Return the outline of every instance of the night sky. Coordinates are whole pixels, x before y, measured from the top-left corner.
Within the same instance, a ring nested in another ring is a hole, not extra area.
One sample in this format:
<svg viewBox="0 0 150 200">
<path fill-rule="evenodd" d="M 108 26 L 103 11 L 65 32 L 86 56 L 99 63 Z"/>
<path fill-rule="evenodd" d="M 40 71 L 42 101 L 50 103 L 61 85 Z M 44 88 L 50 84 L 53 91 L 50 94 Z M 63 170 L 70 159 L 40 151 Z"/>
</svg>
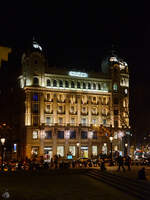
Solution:
<svg viewBox="0 0 150 200">
<path fill-rule="evenodd" d="M 90 3 L 83 1 L 79 4 L 75 1 L 61 1 L 54 5 L 49 1 L 50 5 L 31 4 L 33 3 L 27 4 L 15 5 L 14 2 L 7 4 L 8 5 L 1 4 L 0 19 L 0 45 L 7 45 L 19 49 L 24 49 L 31 43 L 33 36 L 42 46 L 46 52 L 50 64 L 57 64 L 76 65 L 81 66 L 94 66 L 95 71 L 98 66 L 99 68 L 102 59 L 111 49 L 113 44 L 115 49 L 117 49 L 119 55 L 128 63 L 130 72 L 130 82 L 131 88 L 130 92 L 131 96 L 130 100 L 131 114 L 131 120 L 134 130 L 138 136 L 145 134 L 150 133 L 150 105 L 150 91 L 149 93 L 150 81 L 149 75 L 150 69 L 149 59 L 150 35 L 150 24 L 149 5 L 145 3 L 147 1 L 132 1 L 128 4 L 127 1 L 120 1 L 120 3 L 113 1 L 115 3 L 107 3 L 103 4 L 99 1 L 102 4 Z"/>
</svg>

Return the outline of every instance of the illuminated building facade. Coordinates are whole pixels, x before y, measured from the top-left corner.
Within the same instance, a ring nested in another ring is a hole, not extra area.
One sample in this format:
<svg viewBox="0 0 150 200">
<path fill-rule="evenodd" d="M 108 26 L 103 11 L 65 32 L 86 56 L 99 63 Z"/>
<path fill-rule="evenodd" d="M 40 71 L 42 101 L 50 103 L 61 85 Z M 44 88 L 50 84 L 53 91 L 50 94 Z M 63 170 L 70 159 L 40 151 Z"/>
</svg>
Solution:
<svg viewBox="0 0 150 200">
<path fill-rule="evenodd" d="M 122 146 L 122 139 L 129 124 L 129 78 L 128 67 L 126 63 L 122 61 L 117 57 L 111 56 L 104 60 L 102 64 L 102 73 L 86 73 L 81 71 L 76 71 L 73 69 L 65 68 L 49 67 L 41 48 L 35 41 L 31 53 L 24 53 L 22 57 L 22 73 L 19 77 L 20 85 L 25 94 L 25 123 L 24 146 L 23 155 L 31 159 L 34 155 L 39 156 L 44 156 L 44 160 L 49 160 L 56 154 L 66 158 L 68 154 L 72 154 L 75 157 L 86 157 L 90 158 L 98 155 L 102 153 L 110 154 L 110 145 L 109 136 L 113 135 L 113 151 L 123 151 Z"/>
</svg>

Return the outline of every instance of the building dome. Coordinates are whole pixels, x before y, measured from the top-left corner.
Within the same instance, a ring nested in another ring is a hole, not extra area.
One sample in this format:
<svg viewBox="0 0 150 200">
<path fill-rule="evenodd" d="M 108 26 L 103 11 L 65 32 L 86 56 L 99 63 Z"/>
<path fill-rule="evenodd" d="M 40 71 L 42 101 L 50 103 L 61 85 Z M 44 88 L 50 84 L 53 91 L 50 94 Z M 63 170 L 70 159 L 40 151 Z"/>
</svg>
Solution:
<svg viewBox="0 0 150 200">
<path fill-rule="evenodd" d="M 110 67 L 111 67 L 113 63 L 114 65 L 115 63 L 119 65 L 120 69 L 120 70 L 124 70 L 128 66 L 126 62 L 124 62 L 124 60 L 120 58 L 116 55 L 114 54 L 113 54 L 106 56 L 102 61 L 101 65 L 101 69 L 103 73 L 109 73 Z"/>
</svg>

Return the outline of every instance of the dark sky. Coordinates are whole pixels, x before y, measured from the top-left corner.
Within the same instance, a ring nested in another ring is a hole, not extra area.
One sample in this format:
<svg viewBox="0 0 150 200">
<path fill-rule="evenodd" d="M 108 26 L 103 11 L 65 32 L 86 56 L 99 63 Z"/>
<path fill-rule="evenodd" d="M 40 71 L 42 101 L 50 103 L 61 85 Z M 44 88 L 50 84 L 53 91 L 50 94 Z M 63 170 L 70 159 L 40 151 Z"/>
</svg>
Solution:
<svg viewBox="0 0 150 200">
<path fill-rule="evenodd" d="M 32 1 L 28 4 L 23 4 L 23 3 L 15 5 L 13 0 L 13 2 L 6 5 L 1 4 L 0 17 L 0 44 L 5 44 L 21 49 L 29 45 L 33 37 L 34 36 L 42 45 L 46 50 L 50 63 L 87 65 L 87 64 L 99 66 L 102 58 L 106 54 L 113 44 L 117 48 L 119 53 L 127 62 L 130 68 L 131 86 L 131 99 L 132 121 L 135 122 L 137 134 L 140 135 L 150 132 L 150 108 L 149 104 L 150 100 L 150 92 L 149 94 L 150 81 L 149 74 L 150 70 L 149 61 L 150 31 L 150 18 L 148 1 L 130 1 L 130 3 L 127 1 L 113 1 L 113 3 L 106 1 L 102 4 L 103 1 L 99 1 L 99 4 L 95 3 L 89 3 L 83 0 L 80 4 L 75 1 L 56 1 L 57 5 L 52 4 L 50 0 L 50 5 L 40 4 L 33 4 Z"/>
</svg>

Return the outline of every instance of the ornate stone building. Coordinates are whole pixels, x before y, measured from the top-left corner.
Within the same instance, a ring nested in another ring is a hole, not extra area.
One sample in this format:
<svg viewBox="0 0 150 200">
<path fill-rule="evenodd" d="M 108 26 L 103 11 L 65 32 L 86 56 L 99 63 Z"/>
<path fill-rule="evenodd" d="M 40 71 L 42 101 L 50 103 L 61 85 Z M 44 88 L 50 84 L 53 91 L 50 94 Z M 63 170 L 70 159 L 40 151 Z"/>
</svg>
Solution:
<svg viewBox="0 0 150 200">
<path fill-rule="evenodd" d="M 41 46 L 34 41 L 32 51 L 23 54 L 22 59 L 22 73 L 19 77 L 20 85 L 25 94 L 25 125 L 24 142 L 23 155 L 29 158 L 35 155 L 40 156 L 44 156 L 44 160 L 49 160 L 56 154 L 66 158 L 68 154 L 72 154 L 73 157 L 89 157 L 96 156 L 102 153 L 110 153 L 111 144 L 110 143 L 109 136 L 113 136 L 112 146 L 112 150 L 122 152 L 123 150 L 122 137 L 125 136 L 127 128 L 129 128 L 129 78 L 128 67 L 126 63 L 116 56 L 112 55 L 103 60 L 102 65 L 102 72 L 100 73 L 93 72 L 87 73 L 69 68 L 57 67 L 49 67 L 41 48 Z"/>
</svg>

